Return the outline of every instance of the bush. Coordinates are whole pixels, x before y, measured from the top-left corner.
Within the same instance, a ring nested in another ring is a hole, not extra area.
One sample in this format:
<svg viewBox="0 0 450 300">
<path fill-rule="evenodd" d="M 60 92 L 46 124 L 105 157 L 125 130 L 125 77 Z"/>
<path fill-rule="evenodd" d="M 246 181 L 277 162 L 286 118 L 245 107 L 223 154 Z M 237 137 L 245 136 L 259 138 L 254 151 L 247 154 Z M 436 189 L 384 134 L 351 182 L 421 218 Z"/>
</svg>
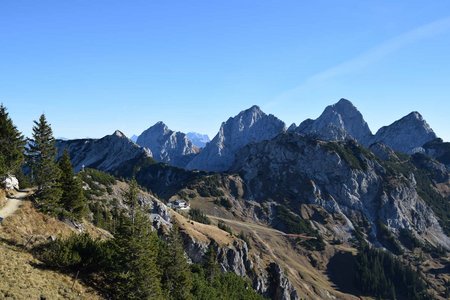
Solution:
<svg viewBox="0 0 450 300">
<path fill-rule="evenodd" d="M 214 201 L 215 204 L 218 205 L 219 205 L 229 210 L 232 208 L 232 203 L 228 198 L 224 197 L 220 197 L 220 199 Z"/>
<path fill-rule="evenodd" d="M 65 268 L 73 270 L 80 270 L 84 272 L 92 272 L 98 270 L 104 261 L 106 254 L 106 250 L 104 242 L 92 239 L 87 233 L 83 234 L 74 234 L 66 239 L 58 239 L 36 249 L 38 254 L 39 259 L 46 263 L 48 266 L 60 268 Z"/>
<path fill-rule="evenodd" d="M 199 209 L 196 209 L 194 208 L 189 211 L 189 216 L 192 220 L 200 223 L 207 224 L 207 225 L 211 224 L 211 220 Z"/>
<path fill-rule="evenodd" d="M 231 227 L 227 226 L 223 220 L 219 220 L 218 225 L 217 225 L 219 229 L 223 230 L 227 232 L 232 235 L 233 233 Z"/>
<path fill-rule="evenodd" d="M 403 254 L 403 250 L 400 244 L 395 237 L 391 232 L 386 225 L 385 225 L 380 221 L 378 221 L 377 224 L 377 237 L 380 241 L 386 248 L 394 253 L 394 254 L 399 255 Z"/>
</svg>

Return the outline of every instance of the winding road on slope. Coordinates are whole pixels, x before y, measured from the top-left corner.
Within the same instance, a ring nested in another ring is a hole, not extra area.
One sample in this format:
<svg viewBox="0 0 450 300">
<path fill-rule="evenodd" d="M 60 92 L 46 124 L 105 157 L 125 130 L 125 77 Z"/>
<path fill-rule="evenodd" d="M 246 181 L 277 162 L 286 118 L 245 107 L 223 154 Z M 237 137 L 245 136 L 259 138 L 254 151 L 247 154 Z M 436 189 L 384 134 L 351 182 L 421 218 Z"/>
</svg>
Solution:
<svg viewBox="0 0 450 300">
<path fill-rule="evenodd" d="M 23 199 L 24 199 L 30 195 L 30 191 L 20 191 L 15 193 L 14 194 L 14 195 L 8 197 L 7 195 L 6 199 L 7 201 L 5 206 L 4 207 L 0 209 L 0 222 L 4 219 L 10 216 L 15 213 L 15 211 L 19 208 L 22 203 Z"/>
</svg>

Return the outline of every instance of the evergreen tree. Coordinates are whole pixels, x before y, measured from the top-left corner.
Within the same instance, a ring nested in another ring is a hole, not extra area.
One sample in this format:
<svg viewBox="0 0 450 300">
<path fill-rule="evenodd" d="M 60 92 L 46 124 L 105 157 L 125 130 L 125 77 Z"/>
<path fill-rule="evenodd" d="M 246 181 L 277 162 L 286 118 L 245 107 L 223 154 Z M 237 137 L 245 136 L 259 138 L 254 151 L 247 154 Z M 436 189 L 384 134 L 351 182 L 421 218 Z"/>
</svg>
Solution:
<svg viewBox="0 0 450 300">
<path fill-rule="evenodd" d="M 157 263 L 159 248 L 158 236 L 152 229 L 150 221 L 146 215 L 141 210 L 137 209 L 134 216 L 134 221 L 127 217 L 122 216 L 116 229 L 115 237 L 111 241 L 111 249 L 114 254 L 111 258 L 109 277 L 113 291 L 113 296 L 117 299 L 162 299 L 161 280 L 161 275 Z"/>
<path fill-rule="evenodd" d="M 13 173 L 17 172 L 20 168 L 23 162 L 24 156 L 23 156 L 25 141 L 23 137 L 16 127 L 13 123 L 8 114 L 5 107 L 1 103 L 0 108 L 0 176 L 4 176 L 8 173 Z"/>
<path fill-rule="evenodd" d="M 139 187 L 134 177 L 130 182 L 129 184 L 129 188 L 124 194 L 124 201 L 130 208 L 132 221 L 134 221 L 134 216 L 139 204 L 138 197 Z"/>
<path fill-rule="evenodd" d="M 59 207 L 59 202 L 62 192 L 58 185 L 58 183 L 60 176 L 60 171 L 55 161 L 56 157 L 56 152 L 55 141 L 50 124 L 48 123 L 44 114 L 41 114 L 39 121 L 34 121 L 35 126 L 33 128 L 33 137 L 27 151 L 27 157 L 28 163 L 31 169 L 32 180 L 38 187 L 37 199 L 39 200 L 41 207 L 44 211 L 55 212 Z"/>
<path fill-rule="evenodd" d="M 65 211 L 69 212 L 70 216 L 79 219 L 83 216 L 86 210 L 86 200 L 83 192 L 81 180 L 74 174 L 73 169 L 68 151 L 65 150 L 59 162 L 59 167 L 61 171 L 60 184 L 62 191 L 61 202 L 60 200 L 62 206 Z"/>
<path fill-rule="evenodd" d="M 193 283 L 192 274 L 185 254 L 182 240 L 179 231 L 178 227 L 175 223 L 168 237 L 163 253 L 160 257 L 161 269 L 163 270 L 162 279 L 162 285 L 165 292 L 166 292 L 169 299 L 192 299 L 191 292 Z"/>
<path fill-rule="evenodd" d="M 217 261 L 217 254 L 215 249 L 216 245 L 217 244 L 213 241 L 212 240 L 208 247 L 208 249 L 205 255 L 205 260 L 204 267 L 206 274 L 206 278 L 209 282 L 213 282 L 218 276 L 220 273 L 220 269 L 219 265 Z"/>
</svg>

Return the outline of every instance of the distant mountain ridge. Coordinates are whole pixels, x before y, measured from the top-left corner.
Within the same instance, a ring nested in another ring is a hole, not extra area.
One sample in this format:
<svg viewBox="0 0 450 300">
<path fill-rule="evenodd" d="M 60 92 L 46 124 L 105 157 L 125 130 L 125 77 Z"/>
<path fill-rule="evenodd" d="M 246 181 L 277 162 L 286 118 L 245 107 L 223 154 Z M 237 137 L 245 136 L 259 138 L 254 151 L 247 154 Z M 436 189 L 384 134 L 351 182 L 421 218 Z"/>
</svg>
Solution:
<svg viewBox="0 0 450 300">
<path fill-rule="evenodd" d="M 186 135 L 192 142 L 196 147 L 200 148 L 204 148 L 209 141 L 210 143 L 210 139 L 208 135 L 194 132 L 188 132 Z"/>
<path fill-rule="evenodd" d="M 115 169 L 123 163 L 137 157 L 151 157 L 151 153 L 147 150 L 138 146 L 124 135 L 121 131 L 117 130 L 112 134 L 99 139 L 87 139 L 65 140 L 56 140 L 57 154 L 58 158 L 62 156 L 64 150 L 68 150 L 70 154 L 72 163 L 75 171 L 79 171 L 84 167 L 96 168 L 105 171 L 111 171 Z"/>
</svg>

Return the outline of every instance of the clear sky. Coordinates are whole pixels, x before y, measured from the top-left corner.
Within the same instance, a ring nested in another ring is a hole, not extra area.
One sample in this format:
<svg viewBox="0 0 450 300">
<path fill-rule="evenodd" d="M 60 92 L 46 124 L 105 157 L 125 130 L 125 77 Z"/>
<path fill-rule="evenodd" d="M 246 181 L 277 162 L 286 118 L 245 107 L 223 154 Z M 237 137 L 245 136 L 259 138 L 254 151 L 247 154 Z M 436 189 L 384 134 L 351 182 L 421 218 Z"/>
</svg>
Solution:
<svg viewBox="0 0 450 300">
<path fill-rule="evenodd" d="M 26 135 L 30 134 L 33 120 L 45 111 L 57 137 L 100 137 L 119 129 L 129 135 L 140 132 L 162 119 L 173 130 L 202 132 L 214 136 L 223 120 L 256 103 L 267 113 L 272 113 L 289 124 L 318 116 L 326 106 L 344 98 L 351 100 L 362 112 L 373 132 L 414 110 L 421 112 L 439 136 L 450 142 L 450 1 L 417 0 L 391 1 L 323 1 L 213 0 L 147 1 L 80 0 L 72 1 L 1 0 L 0 5 L 0 101 L 6 105 L 14 121 Z"/>
</svg>

